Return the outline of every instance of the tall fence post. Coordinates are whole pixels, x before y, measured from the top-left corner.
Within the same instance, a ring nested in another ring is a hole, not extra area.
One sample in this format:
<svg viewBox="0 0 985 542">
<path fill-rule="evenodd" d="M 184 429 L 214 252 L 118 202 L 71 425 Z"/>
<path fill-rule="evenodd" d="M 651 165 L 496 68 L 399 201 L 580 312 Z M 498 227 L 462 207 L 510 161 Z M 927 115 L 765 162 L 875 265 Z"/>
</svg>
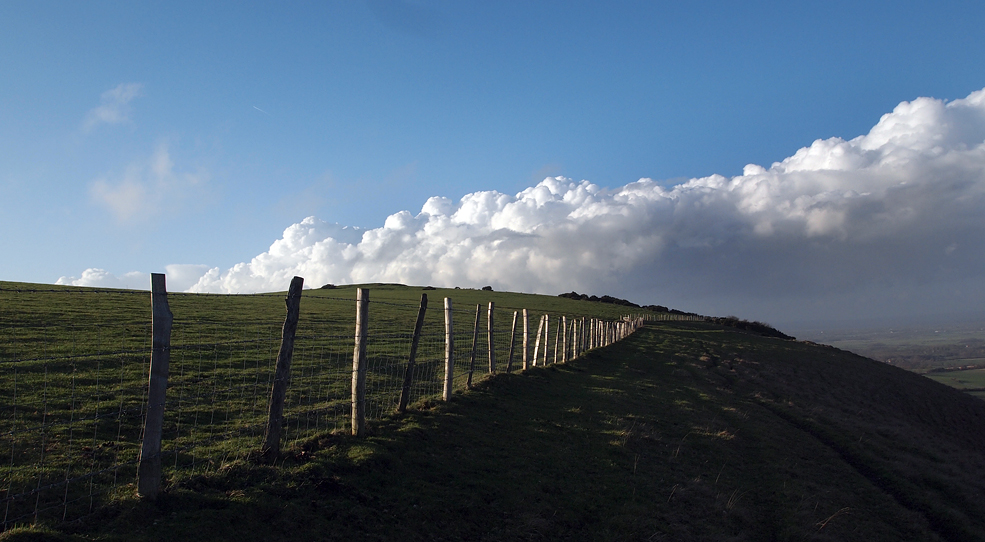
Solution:
<svg viewBox="0 0 985 542">
<path fill-rule="evenodd" d="M 173 317 L 168 304 L 165 274 L 151 274 L 152 334 L 152 350 L 150 362 L 147 414 L 144 427 L 144 432 L 138 466 L 137 483 L 137 493 L 139 497 L 153 501 L 158 496 L 161 480 L 161 446 L 166 390 L 169 371 L 170 339 Z"/>
<path fill-rule="evenodd" d="M 561 332 L 563 325 L 563 321 L 561 316 L 558 316 L 557 323 L 557 329 L 556 331 L 554 355 L 553 363 L 556 364 L 559 362 L 559 348 L 561 345 Z"/>
<path fill-rule="evenodd" d="M 477 304 L 476 309 L 476 313 L 473 330 L 468 374 L 466 384 L 466 388 L 471 388 L 472 384 L 473 376 L 475 365 L 477 349 L 478 327 L 480 322 L 481 304 Z"/>
<path fill-rule="evenodd" d="M 537 366 L 537 361 L 539 353 L 542 332 L 546 315 L 542 315 L 539 321 L 536 339 L 535 340 L 533 355 L 533 366 Z M 525 369 L 529 368 L 525 363 L 524 368 Z M 545 349 L 546 347 L 546 340 L 545 342 Z"/>
<path fill-rule="evenodd" d="M 512 325 L 511 330 L 509 351 L 506 372 L 510 373 L 512 369 L 514 353 L 515 338 L 517 323 L 518 315 L 518 311 L 514 311 Z"/>
<path fill-rule="evenodd" d="M 287 314 L 282 330 L 282 340 L 276 362 L 274 380 L 272 386 L 268 409 L 268 418 L 264 441 L 261 447 L 261 454 L 266 461 L 271 462 L 279 458 L 280 448 L 280 439 L 283 427 L 283 408 L 290 377 L 294 341 L 299 318 L 299 307 L 303 284 L 303 278 L 295 276 L 292 280 L 286 300 Z"/>
<path fill-rule="evenodd" d="M 548 358 L 549 340 L 549 324 L 550 318 L 549 314 L 544 314 L 544 344 L 543 359 L 542 366 L 546 367 Z"/>
<path fill-rule="evenodd" d="M 368 337 L 368 315 L 369 289 L 357 288 L 355 340 L 353 359 L 351 408 L 351 431 L 354 436 L 362 435 L 365 431 L 365 384 L 368 365 L 366 358 L 366 345 Z"/>
<path fill-rule="evenodd" d="M 445 374 L 443 390 L 443 400 L 447 401 L 451 399 L 453 377 L 454 355 L 452 312 L 452 302 L 451 298 L 444 298 L 445 334 Z"/>
<path fill-rule="evenodd" d="M 528 326 L 528 309 L 522 309 L 522 323 L 523 329 L 522 346 L 523 350 L 522 357 L 522 364 L 523 370 L 528 369 L 528 355 L 529 351 L 528 344 L 529 337 Z"/>
<path fill-rule="evenodd" d="M 569 343 L 567 360 L 570 361 L 577 356 L 577 319 L 572 318 L 570 322 L 570 328 L 571 332 L 568 338 Z"/>
<path fill-rule="evenodd" d="M 495 374 L 496 368 L 494 334 L 494 302 L 489 302 L 488 307 L 487 330 L 488 352 L 488 370 L 489 374 Z"/>
<path fill-rule="evenodd" d="M 424 322 L 428 301 L 427 294 L 422 294 L 419 311 L 412 340 L 411 348 L 408 362 L 405 373 L 404 380 L 398 405 L 398 412 L 405 412 L 408 404 L 415 365 L 416 354 Z"/>
<path fill-rule="evenodd" d="M 562 344 L 561 359 L 562 364 L 568 362 L 568 355 L 569 341 L 568 332 L 567 317 L 562 315 L 561 324 L 561 328 L 558 333 L 563 332 Z"/>
</svg>

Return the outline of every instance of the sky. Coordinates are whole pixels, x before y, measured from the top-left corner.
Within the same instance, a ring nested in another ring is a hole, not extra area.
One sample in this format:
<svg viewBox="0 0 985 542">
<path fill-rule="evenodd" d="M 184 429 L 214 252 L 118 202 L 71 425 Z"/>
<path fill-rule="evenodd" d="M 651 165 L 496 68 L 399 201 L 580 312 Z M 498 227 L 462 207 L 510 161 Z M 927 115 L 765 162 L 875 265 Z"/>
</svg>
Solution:
<svg viewBox="0 0 985 542">
<path fill-rule="evenodd" d="M 234 293 L 286 290 L 293 275 L 305 276 L 306 286 L 374 282 L 470 287 L 554 294 L 575 290 L 714 315 L 732 315 L 775 323 L 914 317 L 946 318 L 985 311 L 985 19 L 985 2 L 480 2 L 371 0 L 339 2 L 2 2 L 0 15 L 0 280 L 147 289 L 151 272 L 167 272 L 169 289 Z"/>
</svg>

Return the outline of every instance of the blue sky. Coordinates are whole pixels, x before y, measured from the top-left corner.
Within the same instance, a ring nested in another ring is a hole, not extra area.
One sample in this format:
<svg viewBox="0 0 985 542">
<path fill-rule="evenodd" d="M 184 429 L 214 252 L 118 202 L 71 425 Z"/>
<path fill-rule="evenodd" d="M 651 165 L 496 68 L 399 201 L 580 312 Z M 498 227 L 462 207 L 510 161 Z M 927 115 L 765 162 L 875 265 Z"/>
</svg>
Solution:
<svg viewBox="0 0 985 542">
<path fill-rule="evenodd" d="M 312 216 L 328 224 L 379 230 L 395 212 L 418 216 L 430 198 L 440 196 L 459 206 L 467 194 L 492 191 L 512 197 L 550 177 L 562 176 L 574 185 L 583 180 L 613 193 L 643 177 L 666 189 L 716 174 L 732 179 L 749 163 L 769 168 L 819 140 L 864 136 L 901 103 L 929 96 L 945 102 L 963 99 L 985 86 L 985 4 L 978 2 L 490 2 L 373 1 L 332 3 L 68 2 L 4 2 L 0 8 L 0 279 L 46 283 L 80 281 L 86 269 L 102 269 L 102 279 L 144 288 L 146 274 L 182 263 L 191 278 L 217 267 L 220 276 L 270 250 L 289 228 Z M 459 269 L 382 274 L 308 271 L 309 275 L 340 283 L 363 277 L 456 281 L 547 293 L 579 288 L 688 309 L 790 321 L 802 299 L 763 300 L 763 290 L 728 299 L 710 289 L 707 298 L 649 287 L 616 286 L 646 282 L 641 259 L 624 267 L 589 264 L 576 280 L 547 282 Z M 776 246 L 745 248 L 740 241 L 719 236 L 731 258 L 760 260 Z M 891 286 L 899 291 L 942 280 L 916 272 Z M 703 275 L 680 262 L 704 259 L 690 255 L 665 268 L 668 273 Z M 961 223 L 946 233 L 974 238 L 978 225 Z M 837 295 L 853 295 L 853 286 L 837 281 Z M 836 250 L 841 239 L 825 249 L 850 259 L 856 252 Z M 886 282 L 875 273 L 859 289 Z M 587 251 L 581 260 L 613 257 Z M 650 260 L 666 263 L 653 244 Z M 958 273 L 970 284 L 983 277 Z M 819 304 L 834 291 L 819 289 Z M 853 269 L 849 260 L 835 274 Z M 901 240 L 889 236 L 880 248 Z"/>
</svg>

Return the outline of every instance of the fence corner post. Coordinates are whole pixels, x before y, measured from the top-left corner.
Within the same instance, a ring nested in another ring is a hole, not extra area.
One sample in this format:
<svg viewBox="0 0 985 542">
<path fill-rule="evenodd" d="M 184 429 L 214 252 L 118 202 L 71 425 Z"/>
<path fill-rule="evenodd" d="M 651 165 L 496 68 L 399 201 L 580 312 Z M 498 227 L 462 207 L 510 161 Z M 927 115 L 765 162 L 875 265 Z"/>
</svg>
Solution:
<svg viewBox="0 0 985 542">
<path fill-rule="evenodd" d="M 169 371 L 170 347 L 170 339 L 173 317 L 168 304 L 165 274 L 151 274 L 152 334 L 152 350 L 150 362 L 147 413 L 138 465 L 137 482 L 137 497 L 152 501 L 156 500 L 160 489 L 161 479 L 161 446 L 166 390 Z"/>
<path fill-rule="evenodd" d="M 276 362 L 275 371 L 268 408 L 268 417 L 264 440 L 260 452 L 265 461 L 272 462 L 280 456 L 280 443 L 283 426 L 283 410 L 287 389 L 290 381 L 294 342 L 298 323 L 300 302 L 303 286 L 303 278 L 295 276 L 291 282 L 286 300 L 287 314 L 282 329 L 282 339 Z"/>
</svg>

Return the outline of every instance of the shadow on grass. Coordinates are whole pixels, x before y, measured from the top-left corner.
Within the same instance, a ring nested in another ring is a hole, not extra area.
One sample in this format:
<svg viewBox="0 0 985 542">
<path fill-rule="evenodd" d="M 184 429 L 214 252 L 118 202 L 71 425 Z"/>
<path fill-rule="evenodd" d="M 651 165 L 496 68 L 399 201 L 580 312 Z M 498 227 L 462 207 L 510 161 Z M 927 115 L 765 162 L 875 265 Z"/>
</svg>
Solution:
<svg viewBox="0 0 985 542">
<path fill-rule="evenodd" d="M 124 500 L 63 531 L 77 537 L 111 540 L 543 540 L 938 540 L 981 539 L 983 515 L 970 496 L 981 494 L 984 459 L 966 432 L 977 427 L 985 409 L 957 401 L 936 387 L 926 388 L 886 366 L 832 349 L 768 338 L 705 324 L 664 323 L 643 329 L 627 340 L 570 363 L 490 378 L 448 403 L 421 403 L 405 415 L 379 421 L 365 439 L 335 433 L 290 445 L 282 463 L 273 468 L 240 461 L 221 466 L 216 472 L 175 480 L 155 505 Z M 881 481 L 890 476 L 903 481 L 910 503 Z M 920 403 L 916 406 L 891 403 L 892 393 Z M 932 421 L 961 413 L 960 421 L 935 425 Z M 919 504 L 948 493 L 933 510 Z M 857 441 L 864 444 L 846 457 L 846 446 Z M 950 518 L 953 529 L 940 528 L 940 517 Z"/>
</svg>

